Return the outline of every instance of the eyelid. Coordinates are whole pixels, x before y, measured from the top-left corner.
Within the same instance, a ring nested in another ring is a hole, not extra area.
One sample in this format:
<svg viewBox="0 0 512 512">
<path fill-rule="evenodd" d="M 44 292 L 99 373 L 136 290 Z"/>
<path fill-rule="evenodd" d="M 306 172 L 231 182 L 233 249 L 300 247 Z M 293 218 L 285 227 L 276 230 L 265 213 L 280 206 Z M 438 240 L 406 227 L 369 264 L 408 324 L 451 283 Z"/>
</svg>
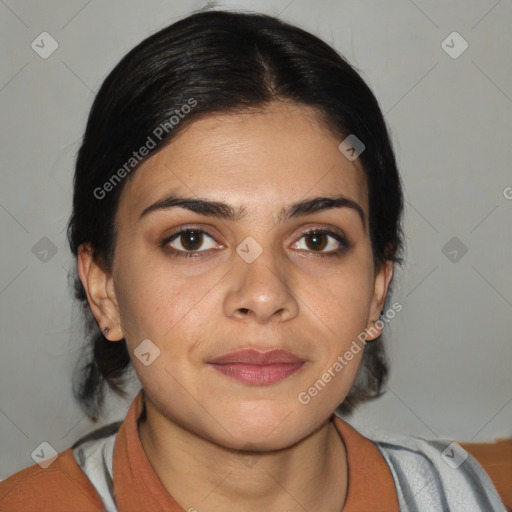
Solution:
<svg viewBox="0 0 512 512">
<path fill-rule="evenodd" d="M 320 227 L 316 226 L 304 228 L 305 230 L 300 232 L 300 237 L 312 233 L 321 233 L 340 238 L 344 240 L 348 245 L 348 238 L 344 231 L 339 228 L 331 226 L 324 226 Z"/>
<path fill-rule="evenodd" d="M 317 227 L 309 227 L 300 232 L 294 243 L 296 243 L 308 235 L 313 234 L 322 234 L 335 239 L 341 247 L 328 251 L 318 251 L 303 249 L 298 250 L 309 252 L 321 256 L 339 255 L 353 246 L 344 233 L 336 231 L 337 228 Z M 173 233 L 167 236 L 160 242 L 160 247 L 165 248 L 171 242 L 178 238 L 182 233 L 186 233 L 190 231 L 195 231 L 210 238 L 216 242 L 216 237 L 204 228 L 191 225 L 187 225 L 181 227 Z M 202 250 L 190 251 L 186 251 L 170 247 L 168 250 L 178 256 L 198 256 L 209 253 L 216 250 L 222 249 L 224 247 L 221 243 L 219 248 Z"/>
<path fill-rule="evenodd" d="M 160 243 L 160 247 L 164 248 L 174 241 L 179 238 L 181 234 L 186 233 L 193 231 L 200 233 L 201 235 L 205 235 L 213 241 L 217 242 L 216 237 L 203 228 L 197 227 L 191 225 L 187 225 L 182 227 L 170 235 L 164 237 Z M 186 251 L 169 247 L 169 251 L 176 254 L 183 255 L 190 255 L 206 253 L 213 250 L 217 250 L 224 247 L 221 243 L 220 246 L 215 249 L 200 250 L 192 251 Z"/>
<path fill-rule="evenodd" d="M 189 232 L 190 231 L 196 231 L 202 234 L 204 234 L 216 241 L 218 240 L 215 234 L 212 234 L 213 229 L 209 227 L 205 228 L 198 225 L 188 224 L 183 226 L 182 226 L 175 231 L 168 235 L 165 235 L 162 240 L 162 243 L 173 239 L 179 236 L 180 234 Z"/>
<path fill-rule="evenodd" d="M 337 249 L 335 249 L 328 251 L 323 251 L 305 250 L 311 252 L 318 255 L 328 255 L 345 251 L 352 247 L 352 245 L 344 233 L 332 230 L 334 229 L 313 227 L 302 232 L 297 240 L 294 244 L 298 242 L 309 235 L 315 234 L 324 235 L 334 239 L 341 246 Z"/>
</svg>

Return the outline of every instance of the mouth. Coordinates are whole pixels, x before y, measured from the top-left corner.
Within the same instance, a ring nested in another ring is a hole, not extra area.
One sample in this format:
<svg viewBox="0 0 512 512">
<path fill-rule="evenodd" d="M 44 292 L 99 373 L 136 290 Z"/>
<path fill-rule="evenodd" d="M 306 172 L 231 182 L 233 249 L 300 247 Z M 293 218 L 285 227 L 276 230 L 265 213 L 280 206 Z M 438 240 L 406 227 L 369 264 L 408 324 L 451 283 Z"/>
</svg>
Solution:
<svg viewBox="0 0 512 512">
<path fill-rule="evenodd" d="M 300 370 L 305 365 L 306 361 L 287 351 L 275 349 L 263 353 L 253 349 L 244 349 L 222 355 L 208 362 L 209 365 L 227 377 L 243 382 L 254 385 L 269 385 L 280 381 Z"/>
</svg>

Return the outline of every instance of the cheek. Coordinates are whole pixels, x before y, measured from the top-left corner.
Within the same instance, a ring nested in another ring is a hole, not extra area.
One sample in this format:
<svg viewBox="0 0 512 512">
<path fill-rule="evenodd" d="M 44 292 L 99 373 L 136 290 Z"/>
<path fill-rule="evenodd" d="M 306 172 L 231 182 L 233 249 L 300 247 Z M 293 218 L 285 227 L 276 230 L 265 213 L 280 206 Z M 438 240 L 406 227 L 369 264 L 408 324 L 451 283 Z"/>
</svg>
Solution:
<svg viewBox="0 0 512 512">
<path fill-rule="evenodd" d="M 183 344 L 192 345 L 195 340 L 208 331 L 209 312 L 213 306 L 214 295 L 211 291 L 221 276 L 214 272 L 197 276 L 183 275 L 184 273 L 175 267 L 158 261 L 149 262 L 130 262 L 127 257 L 115 278 L 115 287 L 120 310 L 121 323 L 126 340 L 132 351 L 144 339 L 148 338 L 163 350 L 178 358 L 183 350 Z M 178 343 L 182 338 L 184 343 Z"/>
<path fill-rule="evenodd" d="M 373 267 L 367 263 L 367 259 L 354 259 L 346 264 L 342 264 L 321 278 L 316 277 L 314 281 L 309 279 L 305 282 L 302 293 L 304 302 L 311 310 L 322 324 L 335 336 L 345 339 L 350 335 L 357 334 L 360 330 L 365 329 L 373 295 Z"/>
<path fill-rule="evenodd" d="M 159 339 L 163 333 L 169 330 L 179 317 L 180 309 L 182 303 L 183 285 L 178 281 L 169 279 L 167 275 L 146 262 L 130 261 L 129 257 L 119 256 L 123 262 L 114 278 L 116 294 L 119 306 L 122 327 L 128 344 L 136 343 L 139 338 Z"/>
</svg>

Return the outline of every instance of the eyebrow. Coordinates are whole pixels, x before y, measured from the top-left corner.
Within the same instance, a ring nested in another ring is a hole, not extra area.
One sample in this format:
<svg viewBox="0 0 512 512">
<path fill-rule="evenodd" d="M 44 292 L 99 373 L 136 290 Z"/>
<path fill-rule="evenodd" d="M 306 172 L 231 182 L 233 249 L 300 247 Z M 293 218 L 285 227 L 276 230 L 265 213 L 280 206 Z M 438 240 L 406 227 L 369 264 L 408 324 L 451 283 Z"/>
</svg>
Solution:
<svg viewBox="0 0 512 512">
<path fill-rule="evenodd" d="M 241 221 L 247 217 L 245 207 L 234 207 L 223 202 L 192 198 L 174 194 L 170 194 L 160 199 L 143 210 L 139 217 L 138 222 L 152 212 L 164 210 L 175 207 L 180 207 L 191 211 L 203 215 L 235 222 Z M 358 203 L 351 199 L 340 195 L 329 197 L 321 196 L 307 199 L 294 203 L 282 209 L 278 215 L 277 223 L 281 223 L 289 219 L 299 217 L 318 212 L 336 208 L 348 208 L 357 212 L 365 228 L 366 220 L 364 211 Z"/>
</svg>

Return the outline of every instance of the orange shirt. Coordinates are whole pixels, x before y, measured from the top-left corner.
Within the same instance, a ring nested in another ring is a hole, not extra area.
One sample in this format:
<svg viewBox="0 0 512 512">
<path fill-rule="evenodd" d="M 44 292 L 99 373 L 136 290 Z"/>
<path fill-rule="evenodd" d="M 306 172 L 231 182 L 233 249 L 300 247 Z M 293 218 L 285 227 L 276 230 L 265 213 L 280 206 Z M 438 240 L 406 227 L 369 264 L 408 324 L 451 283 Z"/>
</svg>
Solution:
<svg viewBox="0 0 512 512">
<path fill-rule="evenodd" d="M 60 453 L 57 459 L 45 470 L 36 464 L 16 473 L 0 483 L 0 512 L 98 512 L 104 510 L 102 502 L 95 489 L 75 461 L 70 447 Z M 144 395 L 140 391 L 132 402 L 125 419 L 118 432 L 114 448 L 113 462 L 114 488 L 118 512 L 151 512 L 155 511 L 186 512 L 167 491 L 153 469 L 143 449 L 138 433 L 138 420 L 144 405 Z M 348 491 L 343 512 L 399 512 L 398 501 L 392 475 L 377 446 L 338 417 L 334 417 L 334 423 L 345 444 L 348 458 Z"/>
</svg>

